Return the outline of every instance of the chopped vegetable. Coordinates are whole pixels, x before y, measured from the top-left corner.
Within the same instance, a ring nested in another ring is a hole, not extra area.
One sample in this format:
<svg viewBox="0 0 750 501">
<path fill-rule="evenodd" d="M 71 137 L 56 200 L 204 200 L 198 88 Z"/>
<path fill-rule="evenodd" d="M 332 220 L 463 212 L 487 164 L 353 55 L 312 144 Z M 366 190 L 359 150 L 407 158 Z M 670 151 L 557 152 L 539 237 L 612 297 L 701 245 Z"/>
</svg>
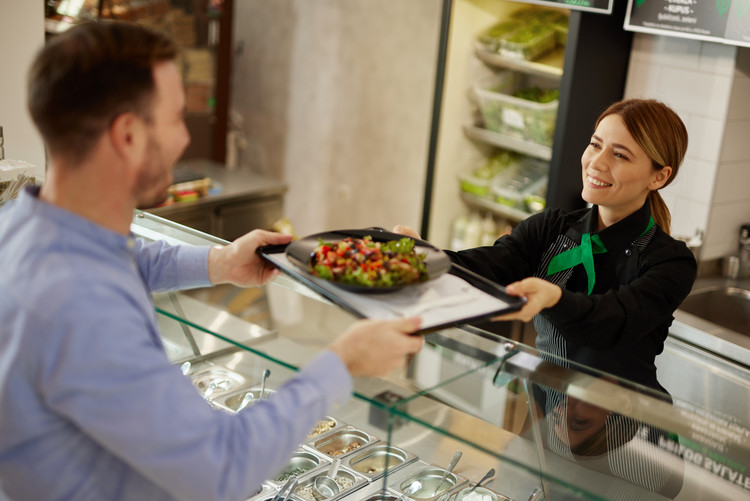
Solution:
<svg viewBox="0 0 750 501">
<path fill-rule="evenodd" d="M 414 248 L 415 241 L 407 237 L 387 242 L 375 242 L 370 235 L 361 239 L 348 237 L 336 243 L 320 241 L 313 253 L 310 262 L 312 274 L 321 278 L 352 285 L 371 287 L 388 287 L 412 284 L 426 281 L 428 277 L 426 265 L 424 261 L 425 255 L 417 253 Z"/>
</svg>

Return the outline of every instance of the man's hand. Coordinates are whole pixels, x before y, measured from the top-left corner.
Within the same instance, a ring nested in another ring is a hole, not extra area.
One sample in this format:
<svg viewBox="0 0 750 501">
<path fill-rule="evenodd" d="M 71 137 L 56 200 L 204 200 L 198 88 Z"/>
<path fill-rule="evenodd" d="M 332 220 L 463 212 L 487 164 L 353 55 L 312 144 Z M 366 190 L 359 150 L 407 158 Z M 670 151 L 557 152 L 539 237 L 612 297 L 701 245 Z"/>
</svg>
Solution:
<svg viewBox="0 0 750 501">
<path fill-rule="evenodd" d="M 261 230 L 255 230 L 239 238 L 229 245 L 213 247 L 209 253 L 209 262 L 208 267 L 209 279 L 212 284 L 229 283 L 243 287 L 258 286 L 267 282 L 278 274 L 278 270 L 272 265 L 260 257 L 256 252 L 259 247 L 266 245 L 286 244 L 291 241 L 292 236 Z"/>
<path fill-rule="evenodd" d="M 394 233 L 404 235 L 416 239 L 421 239 L 420 235 L 416 231 L 410 227 L 401 225 L 395 225 L 391 233 Z"/>
<path fill-rule="evenodd" d="M 341 358 L 352 376 L 383 376 L 393 369 L 404 365 L 407 356 L 416 353 L 422 348 L 424 341 L 422 336 L 409 335 L 417 329 L 421 323 L 419 316 L 395 320 L 365 320 L 356 322 L 347 331 L 332 342 L 329 348 Z"/>
<path fill-rule="evenodd" d="M 506 287 L 507 292 L 512 295 L 525 297 L 527 302 L 520 311 L 491 318 L 495 321 L 520 320 L 525 322 L 530 321 L 533 317 L 544 309 L 556 305 L 559 301 L 563 292 L 560 287 L 540 278 L 532 277 L 511 284 Z"/>
</svg>

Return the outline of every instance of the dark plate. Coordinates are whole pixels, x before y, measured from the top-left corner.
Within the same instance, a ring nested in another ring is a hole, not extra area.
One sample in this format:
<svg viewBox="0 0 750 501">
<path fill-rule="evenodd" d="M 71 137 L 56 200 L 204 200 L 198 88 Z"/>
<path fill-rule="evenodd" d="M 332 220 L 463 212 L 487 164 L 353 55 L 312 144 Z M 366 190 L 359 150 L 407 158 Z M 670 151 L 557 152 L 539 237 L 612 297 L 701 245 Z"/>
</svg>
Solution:
<svg viewBox="0 0 750 501">
<path fill-rule="evenodd" d="M 403 285 L 388 287 L 371 287 L 358 285 L 346 284 L 331 280 L 325 280 L 310 274 L 310 259 L 320 240 L 331 242 L 336 242 L 348 237 L 361 238 L 370 235 L 374 241 L 384 242 L 401 239 L 405 236 L 377 229 L 354 229 L 352 230 L 338 230 L 314 234 L 295 241 L 288 245 L 285 252 L 289 260 L 306 276 L 313 279 L 333 284 L 345 290 L 354 292 L 383 293 L 395 291 L 415 284 Z M 416 240 L 415 249 L 418 253 L 427 255 L 424 261 L 427 267 L 428 281 L 436 279 L 450 269 L 451 263 L 447 255 L 441 250 L 424 241 Z"/>
</svg>

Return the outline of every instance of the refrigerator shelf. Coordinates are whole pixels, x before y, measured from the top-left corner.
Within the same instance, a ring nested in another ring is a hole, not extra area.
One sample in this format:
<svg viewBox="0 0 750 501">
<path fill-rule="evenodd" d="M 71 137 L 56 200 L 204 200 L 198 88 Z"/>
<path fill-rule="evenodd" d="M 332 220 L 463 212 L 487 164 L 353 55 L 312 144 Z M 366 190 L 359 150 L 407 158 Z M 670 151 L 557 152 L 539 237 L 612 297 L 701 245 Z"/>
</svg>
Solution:
<svg viewBox="0 0 750 501">
<path fill-rule="evenodd" d="M 544 160 L 550 161 L 552 152 L 552 148 L 534 143 L 502 135 L 474 125 L 470 123 L 464 125 L 464 133 L 470 138 L 499 147 L 508 149 Z"/>
<path fill-rule="evenodd" d="M 521 72 L 526 74 L 540 76 L 552 79 L 559 80 L 562 78 L 565 47 L 559 47 L 548 54 L 535 61 L 531 61 L 520 59 L 512 59 L 504 56 L 496 52 L 490 52 L 481 48 L 479 44 L 475 48 L 475 53 L 478 59 L 491 66 L 504 68 Z"/>
<path fill-rule="evenodd" d="M 481 211 L 488 211 L 498 216 L 506 218 L 511 222 L 519 222 L 527 218 L 532 215 L 531 213 L 495 202 L 491 200 L 473 195 L 465 192 L 461 192 L 461 197 L 464 202 L 471 207 L 477 208 Z"/>
</svg>

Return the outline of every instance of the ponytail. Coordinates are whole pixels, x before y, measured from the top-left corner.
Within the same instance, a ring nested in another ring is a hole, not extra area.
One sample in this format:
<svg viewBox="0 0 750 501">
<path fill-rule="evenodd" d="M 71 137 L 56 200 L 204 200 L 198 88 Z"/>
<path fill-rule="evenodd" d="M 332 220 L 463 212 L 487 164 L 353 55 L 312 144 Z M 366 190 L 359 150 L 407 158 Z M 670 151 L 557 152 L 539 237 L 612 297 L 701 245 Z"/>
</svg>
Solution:
<svg viewBox="0 0 750 501">
<path fill-rule="evenodd" d="M 659 192 L 655 190 L 651 190 L 648 197 L 654 222 L 666 233 L 670 236 L 671 214 L 665 202 Z"/>
</svg>

